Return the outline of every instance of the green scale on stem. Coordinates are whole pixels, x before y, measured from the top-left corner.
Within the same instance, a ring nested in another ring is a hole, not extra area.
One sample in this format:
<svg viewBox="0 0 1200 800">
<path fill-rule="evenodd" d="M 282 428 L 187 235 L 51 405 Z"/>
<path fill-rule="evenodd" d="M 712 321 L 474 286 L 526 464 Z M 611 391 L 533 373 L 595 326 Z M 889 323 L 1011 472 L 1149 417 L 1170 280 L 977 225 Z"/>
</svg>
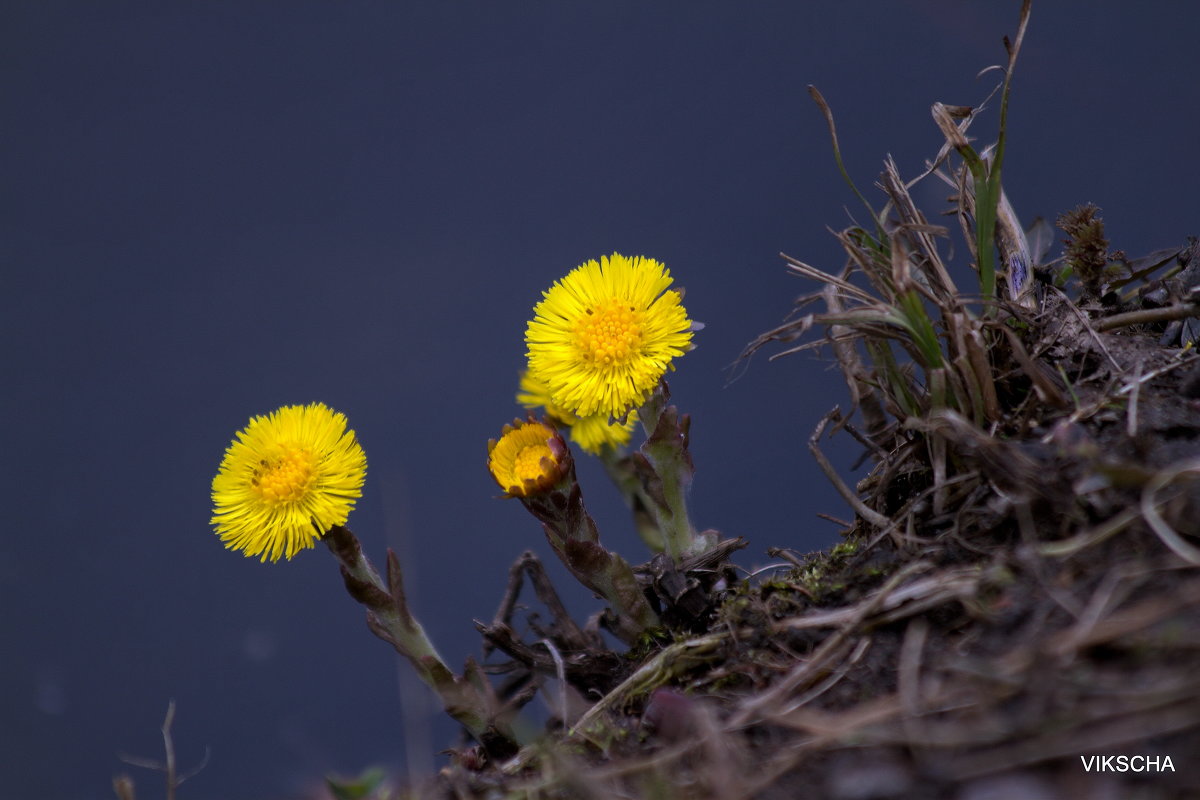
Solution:
<svg viewBox="0 0 1200 800">
<path fill-rule="evenodd" d="M 500 703 L 478 665 L 469 658 L 463 676 L 456 675 L 449 669 L 408 607 L 399 560 L 393 551 L 388 551 L 386 585 L 362 551 L 361 545 L 352 532 L 340 525 L 331 527 L 322 539 L 338 561 L 348 593 L 366 608 L 368 628 L 377 636 L 392 645 L 413 667 L 419 676 L 440 698 L 447 713 L 462 725 L 495 758 L 507 758 L 517 751 L 516 738 L 500 711 Z"/>
<path fill-rule="evenodd" d="M 666 382 L 662 381 L 638 412 L 647 437 L 640 450 L 632 455 L 631 461 L 637 473 L 662 537 L 665 552 L 676 562 L 710 549 L 716 544 L 716 536 L 712 531 L 697 532 L 691 523 L 687 507 L 687 492 L 692 480 L 694 468 L 688 448 L 690 421 L 689 415 L 680 415 L 676 407 L 667 403 L 670 395 Z"/>
</svg>

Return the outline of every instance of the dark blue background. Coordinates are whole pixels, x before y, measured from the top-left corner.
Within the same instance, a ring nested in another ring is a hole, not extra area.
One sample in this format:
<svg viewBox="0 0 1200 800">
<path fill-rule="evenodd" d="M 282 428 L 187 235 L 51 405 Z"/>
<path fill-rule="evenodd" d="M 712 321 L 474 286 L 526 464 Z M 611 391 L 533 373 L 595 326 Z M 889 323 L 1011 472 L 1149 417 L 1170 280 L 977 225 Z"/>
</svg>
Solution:
<svg viewBox="0 0 1200 800">
<path fill-rule="evenodd" d="M 778 250 L 835 270 L 843 260 L 826 226 L 842 227 L 855 203 L 834 170 L 825 127 L 804 86 L 818 84 L 835 109 L 850 170 L 868 188 L 888 151 L 910 177 L 941 143 L 927 110 L 933 101 L 976 104 L 999 78 L 975 73 L 1004 59 L 1001 35 L 1015 33 L 1018 3 L 905 2 L 263 3 L 47 2 L 6 3 L 0 13 L 0 155 L 5 526 L 0 542 L 2 794 L 15 798 L 105 798 L 113 772 L 133 769 L 145 797 L 158 796 L 158 775 L 121 766 L 115 754 L 159 755 L 158 727 L 169 697 L 178 700 L 177 746 L 184 767 L 212 746 L 212 761 L 180 798 L 296 798 L 328 769 L 351 773 L 376 763 L 429 771 L 454 731 L 345 596 L 330 556 L 321 549 L 273 566 L 224 551 L 209 527 L 209 482 L 230 439 L 252 414 L 318 399 L 348 414 L 370 458 L 365 495 L 349 521 L 377 561 L 387 545 L 402 552 L 416 608 L 454 665 L 479 647 L 470 619 L 491 617 L 511 561 L 527 546 L 548 553 L 537 526 L 515 502 L 500 502 L 484 467 L 485 441 L 513 416 L 524 326 L 542 289 L 581 261 L 614 251 L 662 259 L 687 289 L 686 308 L 707 326 L 670 381 L 679 405 L 694 416 L 695 521 L 751 540 L 743 565 L 765 564 L 768 545 L 811 550 L 834 543 L 837 529 L 814 514 L 847 514 L 803 446 L 817 419 L 845 395 L 840 376 L 804 355 L 769 364 L 761 357 L 731 386 L 725 368 L 750 338 L 780 321 L 804 286 L 785 274 Z M 1025 221 L 1093 200 L 1102 207 L 1114 245 L 1137 255 L 1197 233 L 1197 13 L 1190 4 L 1038 3 L 1015 81 L 1005 185 Z M 590 462 L 581 479 L 606 538 L 635 561 L 642 557 L 614 494 Z M 918 198 L 939 210 L 947 192 L 931 183 Z M 584 617 L 597 605 L 576 592 L 572 606 Z M 833 452 L 844 469 L 856 455 L 849 446 Z M 989 139 L 994 117 L 972 130 Z"/>
</svg>

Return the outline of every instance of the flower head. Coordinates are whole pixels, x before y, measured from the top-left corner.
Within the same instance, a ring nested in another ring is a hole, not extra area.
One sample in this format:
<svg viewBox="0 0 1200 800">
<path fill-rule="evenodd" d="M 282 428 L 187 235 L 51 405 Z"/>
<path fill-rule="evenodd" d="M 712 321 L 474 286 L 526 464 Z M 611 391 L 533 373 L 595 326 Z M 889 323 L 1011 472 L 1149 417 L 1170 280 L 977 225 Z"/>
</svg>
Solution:
<svg viewBox="0 0 1200 800">
<path fill-rule="evenodd" d="M 571 469 L 569 452 L 560 435 L 547 424 L 532 420 L 515 420 L 512 425 L 504 425 L 501 439 L 488 441 L 488 468 L 494 478 L 507 495 L 515 497 L 526 497 L 548 491 Z"/>
<path fill-rule="evenodd" d="M 637 411 L 630 411 L 625 422 L 611 421 L 605 413 L 582 418 L 555 404 L 545 383 L 537 379 L 527 370 L 520 375 L 519 389 L 516 399 L 522 405 L 530 409 L 542 408 L 547 418 L 561 428 L 567 428 L 571 439 L 586 452 L 597 455 L 606 448 L 620 448 L 628 444 L 637 421 Z"/>
<path fill-rule="evenodd" d="M 597 415 L 620 417 L 643 402 L 675 358 L 691 348 L 692 327 L 677 291 L 667 289 L 673 283 L 668 269 L 654 259 L 617 255 L 583 263 L 543 293 L 543 300 L 536 305 L 526 333 L 530 372 L 546 384 L 555 404 L 582 418 Z"/>
<path fill-rule="evenodd" d="M 310 548 L 331 526 L 344 524 L 366 478 L 366 457 L 352 430 L 346 430 L 347 418 L 318 402 L 305 406 L 285 406 L 265 416 L 254 416 L 228 448 L 212 484 L 214 515 L 211 521 L 227 548 L 241 550 L 248 556 L 261 556 L 261 561 L 291 558 L 302 549 Z"/>
</svg>

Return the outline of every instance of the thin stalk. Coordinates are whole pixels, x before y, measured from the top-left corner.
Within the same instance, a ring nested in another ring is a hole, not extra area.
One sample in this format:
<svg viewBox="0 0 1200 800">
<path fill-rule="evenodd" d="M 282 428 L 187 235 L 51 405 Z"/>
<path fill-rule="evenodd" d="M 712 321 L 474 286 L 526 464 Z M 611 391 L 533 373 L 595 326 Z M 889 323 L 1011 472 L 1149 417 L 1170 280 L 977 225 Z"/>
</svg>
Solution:
<svg viewBox="0 0 1200 800">
<path fill-rule="evenodd" d="M 665 552 L 678 564 L 686 557 L 702 552 L 714 543 L 698 534 L 691 523 L 687 508 L 686 495 L 692 479 L 693 468 L 687 448 L 687 418 L 680 419 L 676 408 L 666 405 L 667 393 L 661 383 L 639 410 L 639 418 L 644 428 L 647 438 L 640 451 L 643 458 L 644 483 L 653 487 L 648 493 L 654 500 L 651 505 L 663 538 Z"/>
<path fill-rule="evenodd" d="M 888 342 L 866 338 L 865 343 L 877 373 L 882 373 L 890 394 L 895 403 L 907 417 L 920 414 L 920 404 L 918 398 L 912 393 L 909 383 L 896 362 Z"/>
<path fill-rule="evenodd" d="M 995 314 L 995 307 L 986 301 L 996 296 L 996 270 L 993 250 L 995 239 L 997 216 L 1002 192 L 1001 185 L 1001 170 L 1006 146 L 1007 116 L 1013 70 L 1024 36 L 1031 10 L 1031 0 L 1025 0 L 1022 7 L 1016 40 L 1010 44 L 1006 41 L 1009 53 L 1001 97 L 999 128 L 997 140 L 989 165 L 972 152 L 975 164 L 968 161 L 974 180 L 976 203 L 976 238 L 980 271 L 981 291 L 985 301 L 983 313 L 985 317 Z"/>
<path fill-rule="evenodd" d="M 638 535 L 649 550 L 655 554 L 663 552 L 666 546 L 662 534 L 657 525 L 652 509 L 655 502 L 647 494 L 629 457 L 620 455 L 614 448 L 603 448 L 599 458 L 606 472 L 621 494 L 632 514 Z"/>
<path fill-rule="evenodd" d="M 897 309 L 923 361 L 923 365 L 927 370 L 942 367 L 944 360 L 942 349 L 932 322 L 927 313 L 919 292 L 914 289 L 910 289 L 899 294 Z"/>
<path fill-rule="evenodd" d="M 821 93 L 815 86 L 809 85 L 808 90 L 812 98 L 824 115 L 829 129 L 835 160 L 839 171 L 844 180 L 868 211 L 875 228 L 875 235 L 873 239 L 865 230 L 863 234 L 874 250 L 881 253 L 886 252 L 885 244 L 886 240 L 880 218 L 852 180 L 843 162 L 841 154 L 834 120 L 831 109 Z"/>
<path fill-rule="evenodd" d="M 446 712 L 465 727 L 476 739 L 493 752 L 515 751 L 515 738 L 496 718 L 493 699 L 485 689 L 468 679 L 458 677 L 449 669 L 420 624 L 409 610 L 398 559 L 390 550 L 388 557 L 388 580 L 386 584 L 363 553 L 355 535 L 342 526 L 334 526 L 322 538 L 339 563 L 347 590 L 351 596 L 366 608 L 368 626 L 375 635 L 391 644 L 413 667 L 419 676 L 441 699 Z"/>
</svg>

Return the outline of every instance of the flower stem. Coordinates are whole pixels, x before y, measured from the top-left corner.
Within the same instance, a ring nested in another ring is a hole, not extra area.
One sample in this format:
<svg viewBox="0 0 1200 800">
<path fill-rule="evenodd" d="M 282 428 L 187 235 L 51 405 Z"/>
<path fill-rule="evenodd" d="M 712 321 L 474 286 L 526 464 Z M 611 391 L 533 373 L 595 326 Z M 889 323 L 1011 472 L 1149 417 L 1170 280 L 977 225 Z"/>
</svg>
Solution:
<svg viewBox="0 0 1200 800">
<path fill-rule="evenodd" d="M 343 526 L 334 526 L 322 538 L 339 563 L 346 587 L 351 596 L 367 609 L 367 625 L 375 635 L 391 644 L 414 668 L 419 676 L 440 698 L 447 713 L 461 724 L 491 753 L 498 756 L 509 755 L 516 750 L 515 738 L 505 723 L 498 719 L 496 698 L 476 665 L 468 662 L 468 676 L 456 676 L 446 665 L 420 624 L 410 611 L 404 591 L 402 573 L 395 552 L 388 551 L 386 584 L 363 552 L 355 535 Z"/>
<path fill-rule="evenodd" d="M 613 448 L 605 448 L 600 455 L 601 462 L 606 472 L 621 494 L 632 513 L 635 527 L 639 536 L 650 551 L 655 554 L 664 552 L 666 546 L 653 511 L 654 502 L 647 494 L 632 459 L 628 456 L 622 456 Z"/>
<path fill-rule="evenodd" d="M 614 616 L 611 622 L 611 631 L 628 644 L 633 644 L 647 632 L 660 627 L 661 623 L 655 611 L 651 608 L 631 567 L 621 556 L 604 548 L 600 541 L 597 526 L 585 509 L 572 466 L 564 480 L 550 492 L 521 498 L 527 509 L 542 522 L 545 535 L 562 562 L 579 581 L 609 602 Z"/>
<path fill-rule="evenodd" d="M 646 493 L 655 501 L 651 504 L 664 540 L 665 552 L 678 564 L 685 558 L 703 551 L 715 544 L 715 538 L 695 532 L 688 515 L 686 494 L 695 470 L 688 449 L 689 416 L 680 416 L 675 406 L 668 406 L 669 392 L 664 380 L 637 412 L 648 437 L 638 453 L 634 455 L 634 463 L 638 466 Z"/>
</svg>

